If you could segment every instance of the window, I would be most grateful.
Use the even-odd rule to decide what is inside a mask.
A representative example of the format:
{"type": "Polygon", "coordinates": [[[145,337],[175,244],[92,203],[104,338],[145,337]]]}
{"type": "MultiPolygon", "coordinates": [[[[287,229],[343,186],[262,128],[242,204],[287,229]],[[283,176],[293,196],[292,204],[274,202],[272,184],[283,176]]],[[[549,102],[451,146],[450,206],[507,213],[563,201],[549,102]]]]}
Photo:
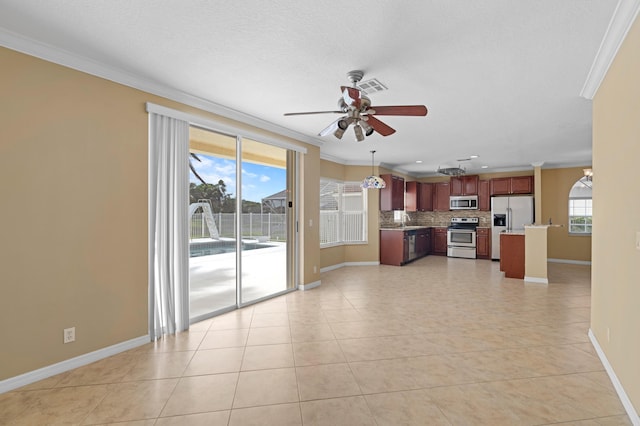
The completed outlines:
{"type": "Polygon", "coordinates": [[[591,235],[592,231],[592,181],[584,176],[574,184],[569,195],[569,234],[578,235],[591,235]]]}
{"type": "Polygon", "coordinates": [[[332,245],[366,243],[367,241],[366,191],[361,188],[359,182],[342,182],[326,179],[320,179],[320,241],[321,247],[327,247],[332,245]]]}

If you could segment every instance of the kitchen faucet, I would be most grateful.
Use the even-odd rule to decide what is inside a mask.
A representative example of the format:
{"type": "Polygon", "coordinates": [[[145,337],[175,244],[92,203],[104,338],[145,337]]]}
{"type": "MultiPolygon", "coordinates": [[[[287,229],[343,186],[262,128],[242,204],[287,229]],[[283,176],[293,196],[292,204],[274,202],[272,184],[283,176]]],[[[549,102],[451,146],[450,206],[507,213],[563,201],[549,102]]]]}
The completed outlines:
{"type": "Polygon", "coordinates": [[[411,220],[411,219],[408,214],[404,213],[402,216],[402,226],[404,227],[406,226],[406,222],[411,220]]]}

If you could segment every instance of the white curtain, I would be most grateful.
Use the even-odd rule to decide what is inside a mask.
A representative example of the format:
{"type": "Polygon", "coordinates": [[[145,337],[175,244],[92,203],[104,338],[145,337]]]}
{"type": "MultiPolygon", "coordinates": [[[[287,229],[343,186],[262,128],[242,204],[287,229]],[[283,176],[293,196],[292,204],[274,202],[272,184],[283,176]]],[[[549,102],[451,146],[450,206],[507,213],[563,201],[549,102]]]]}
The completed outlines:
{"type": "Polygon", "coordinates": [[[188,217],[189,153],[189,122],[150,112],[149,117],[149,261],[149,330],[151,340],[157,340],[165,334],[171,334],[188,329],[189,325],[188,217]]]}

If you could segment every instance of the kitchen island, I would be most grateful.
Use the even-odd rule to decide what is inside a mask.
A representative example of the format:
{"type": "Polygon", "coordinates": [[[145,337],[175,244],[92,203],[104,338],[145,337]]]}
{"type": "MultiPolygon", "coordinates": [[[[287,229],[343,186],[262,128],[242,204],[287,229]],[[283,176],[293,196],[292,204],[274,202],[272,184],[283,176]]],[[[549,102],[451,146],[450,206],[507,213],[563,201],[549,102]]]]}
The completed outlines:
{"type": "Polygon", "coordinates": [[[525,235],[524,231],[507,231],[500,233],[500,270],[505,273],[505,277],[510,278],[524,279],[525,275],[525,235]]]}
{"type": "Polygon", "coordinates": [[[427,255],[431,252],[432,240],[432,228],[424,226],[402,226],[404,227],[384,228],[380,228],[380,264],[400,266],[419,258],[427,255]]]}

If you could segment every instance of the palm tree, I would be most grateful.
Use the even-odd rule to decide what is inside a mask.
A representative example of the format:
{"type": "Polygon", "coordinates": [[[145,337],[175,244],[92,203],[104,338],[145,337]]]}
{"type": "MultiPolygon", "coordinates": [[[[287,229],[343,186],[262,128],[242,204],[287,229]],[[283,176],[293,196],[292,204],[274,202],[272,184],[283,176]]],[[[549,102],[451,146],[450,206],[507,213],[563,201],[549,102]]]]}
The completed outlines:
{"type": "MultiPolygon", "coordinates": [[[[194,167],[190,158],[189,160],[189,165],[190,169],[198,180],[199,180],[204,184],[206,184],[205,180],[198,174],[194,167]]],[[[190,153],[190,157],[195,158],[198,162],[202,162],[201,161],[197,155],[193,153],[190,153]]]]}

